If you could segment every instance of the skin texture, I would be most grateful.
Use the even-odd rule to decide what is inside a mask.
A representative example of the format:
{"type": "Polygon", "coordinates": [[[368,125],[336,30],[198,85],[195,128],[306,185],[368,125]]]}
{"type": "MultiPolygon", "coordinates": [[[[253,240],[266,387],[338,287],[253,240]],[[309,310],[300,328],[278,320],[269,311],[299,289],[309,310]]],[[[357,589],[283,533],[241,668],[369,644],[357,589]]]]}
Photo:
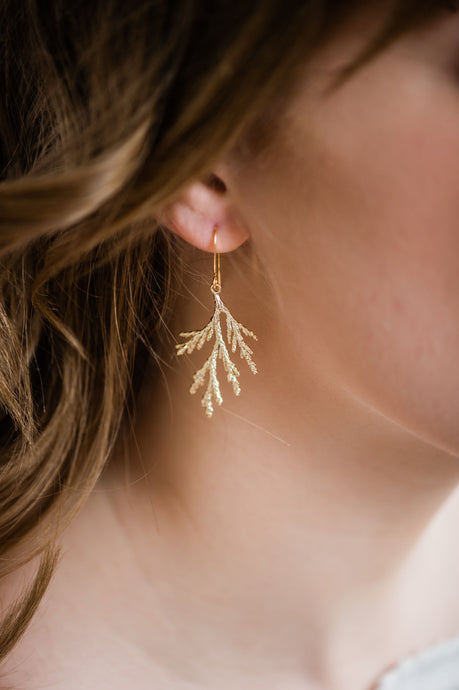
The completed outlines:
{"type": "Polygon", "coordinates": [[[144,391],[136,432],[138,441],[128,450],[129,480],[115,461],[84,510],[64,536],[64,557],[38,618],[9,661],[9,680],[25,688],[53,683],[54,688],[183,688],[303,690],[371,690],[381,673],[409,653],[459,631],[459,606],[456,595],[459,560],[454,548],[459,524],[459,271],[459,16],[447,15],[400,40],[332,95],[323,95],[332,70],[358,50],[366,19],[326,47],[309,67],[276,127],[269,150],[257,157],[238,147],[212,171],[224,182],[224,191],[196,182],[165,213],[170,228],[189,242],[189,273],[171,331],[202,328],[211,316],[212,255],[212,227],[219,223],[219,249],[235,254],[222,254],[223,299],[235,317],[260,337],[253,347],[259,374],[255,378],[239,358],[242,392],[239,398],[222,382],[224,403],[208,421],[197,396],[187,394],[193,372],[204,363],[208,349],[170,363],[159,383],[144,391]]]}

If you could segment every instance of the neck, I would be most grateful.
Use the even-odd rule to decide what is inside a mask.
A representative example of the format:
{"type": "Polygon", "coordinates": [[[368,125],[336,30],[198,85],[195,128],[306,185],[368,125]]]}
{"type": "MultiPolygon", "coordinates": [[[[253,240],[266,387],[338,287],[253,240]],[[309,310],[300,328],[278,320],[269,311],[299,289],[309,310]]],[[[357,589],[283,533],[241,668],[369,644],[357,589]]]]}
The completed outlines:
{"type": "MultiPolygon", "coordinates": [[[[294,374],[302,371],[292,352],[280,363],[274,354],[256,360],[263,377],[241,376],[242,396],[233,399],[230,386],[224,387],[224,406],[217,407],[211,420],[206,418],[197,396],[188,396],[191,373],[179,367],[145,407],[138,424],[137,477],[125,491],[112,493],[131,545],[141,560],[151,586],[158,593],[158,582],[168,583],[155,607],[164,607],[166,619],[175,623],[185,643],[190,634],[209,652],[208,673],[218,673],[211,663],[223,658],[231,668],[248,668],[263,676],[280,668],[313,680],[317,687],[365,687],[378,670],[417,647],[454,632],[459,613],[451,608],[454,579],[441,581],[441,567],[448,557],[448,530],[457,514],[454,490],[459,472],[457,457],[426,442],[309,372],[307,380],[294,374]]],[[[278,349],[272,335],[271,352],[285,351],[285,333],[279,333],[278,349]]],[[[194,314],[195,325],[203,321],[202,314],[194,314]]],[[[207,354],[195,358],[200,367],[207,354]]]]}

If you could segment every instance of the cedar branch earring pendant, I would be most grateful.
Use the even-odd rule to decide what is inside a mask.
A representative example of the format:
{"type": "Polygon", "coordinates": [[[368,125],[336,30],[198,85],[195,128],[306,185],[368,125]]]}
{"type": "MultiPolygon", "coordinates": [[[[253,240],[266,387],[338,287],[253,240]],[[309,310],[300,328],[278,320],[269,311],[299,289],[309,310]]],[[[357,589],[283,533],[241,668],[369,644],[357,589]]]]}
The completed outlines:
{"type": "Polygon", "coordinates": [[[239,348],[240,357],[245,359],[252,372],[256,375],[257,369],[252,359],[253,350],[244,342],[243,334],[257,340],[257,336],[240,323],[235,320],[223,302],[220,296],[221,289],[220,254],[216,252],[217,226],[215,225],[213,230],[214,252],[214,277],[210,288],[214,298],[215,307],[213,316],[205,327],[200,330],[188,332],[180,332],[180,336],[189,340],[176,345],[177,354],[192,353],[195,349],[200,350],[206,342],[214,336],[215,340],[211,353],[204,364],[193,376],[193,382],[189,390],[192,395],[204,384],[206,376],[208,376],[208,383],[207,388],[201,400],[207,417],[211,418],[214,410],[213,399],[220,406],[223,401],[217,376],[217,361],[221,359],[227,375],[227,379],[232,385],[235,394],[239,396],[240,388],[238,379],[240,372],[230,358],[227,346],[222,335],[221,315],[224,314],[226,318],[226,329],[227,341],[233,353],[239,348]]]}

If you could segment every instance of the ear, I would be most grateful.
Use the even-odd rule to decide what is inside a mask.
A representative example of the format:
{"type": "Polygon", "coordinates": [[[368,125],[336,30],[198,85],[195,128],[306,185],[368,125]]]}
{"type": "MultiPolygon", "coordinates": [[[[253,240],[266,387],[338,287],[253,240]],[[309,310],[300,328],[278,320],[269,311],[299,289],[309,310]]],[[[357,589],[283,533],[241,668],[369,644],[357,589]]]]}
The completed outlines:
{"type": "Polygon", "coordinates": [[[229,198],[229,193],[223,179],[212,173],[203,181],[196,181],[192,183],[181,193],[179,197],[163,209],[158,219],[164,225],[191,244],[200,249],[206,251],[213,252],[213,229],[216,224],[218,228],[217,237],[217,251],[222,253],[231,251],[239,247],[249,238],[250,234],[246,225],[229,198]]]}

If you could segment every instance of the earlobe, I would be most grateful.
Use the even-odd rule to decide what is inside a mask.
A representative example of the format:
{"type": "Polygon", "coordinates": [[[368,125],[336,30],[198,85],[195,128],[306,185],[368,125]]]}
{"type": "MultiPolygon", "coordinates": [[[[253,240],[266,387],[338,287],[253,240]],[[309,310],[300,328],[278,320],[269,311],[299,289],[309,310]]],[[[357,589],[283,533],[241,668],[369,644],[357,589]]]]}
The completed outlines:
{"type": "Polygon", "coordinates": [[[250,234],[247,227],[235,209],[229,202],[227,191],[223,182],[217,183],[218,178],[214,175],[210,175],[207,183],[198,181],[190,184],[180,197],[164,208],[159,218],[161,222],[178,235],[194,246],[204,251],[213,252],[213,229],[216,224],[219,228],[218,235],[218,251],[223,253],[235,250],[249,238],[250,234]]]}

